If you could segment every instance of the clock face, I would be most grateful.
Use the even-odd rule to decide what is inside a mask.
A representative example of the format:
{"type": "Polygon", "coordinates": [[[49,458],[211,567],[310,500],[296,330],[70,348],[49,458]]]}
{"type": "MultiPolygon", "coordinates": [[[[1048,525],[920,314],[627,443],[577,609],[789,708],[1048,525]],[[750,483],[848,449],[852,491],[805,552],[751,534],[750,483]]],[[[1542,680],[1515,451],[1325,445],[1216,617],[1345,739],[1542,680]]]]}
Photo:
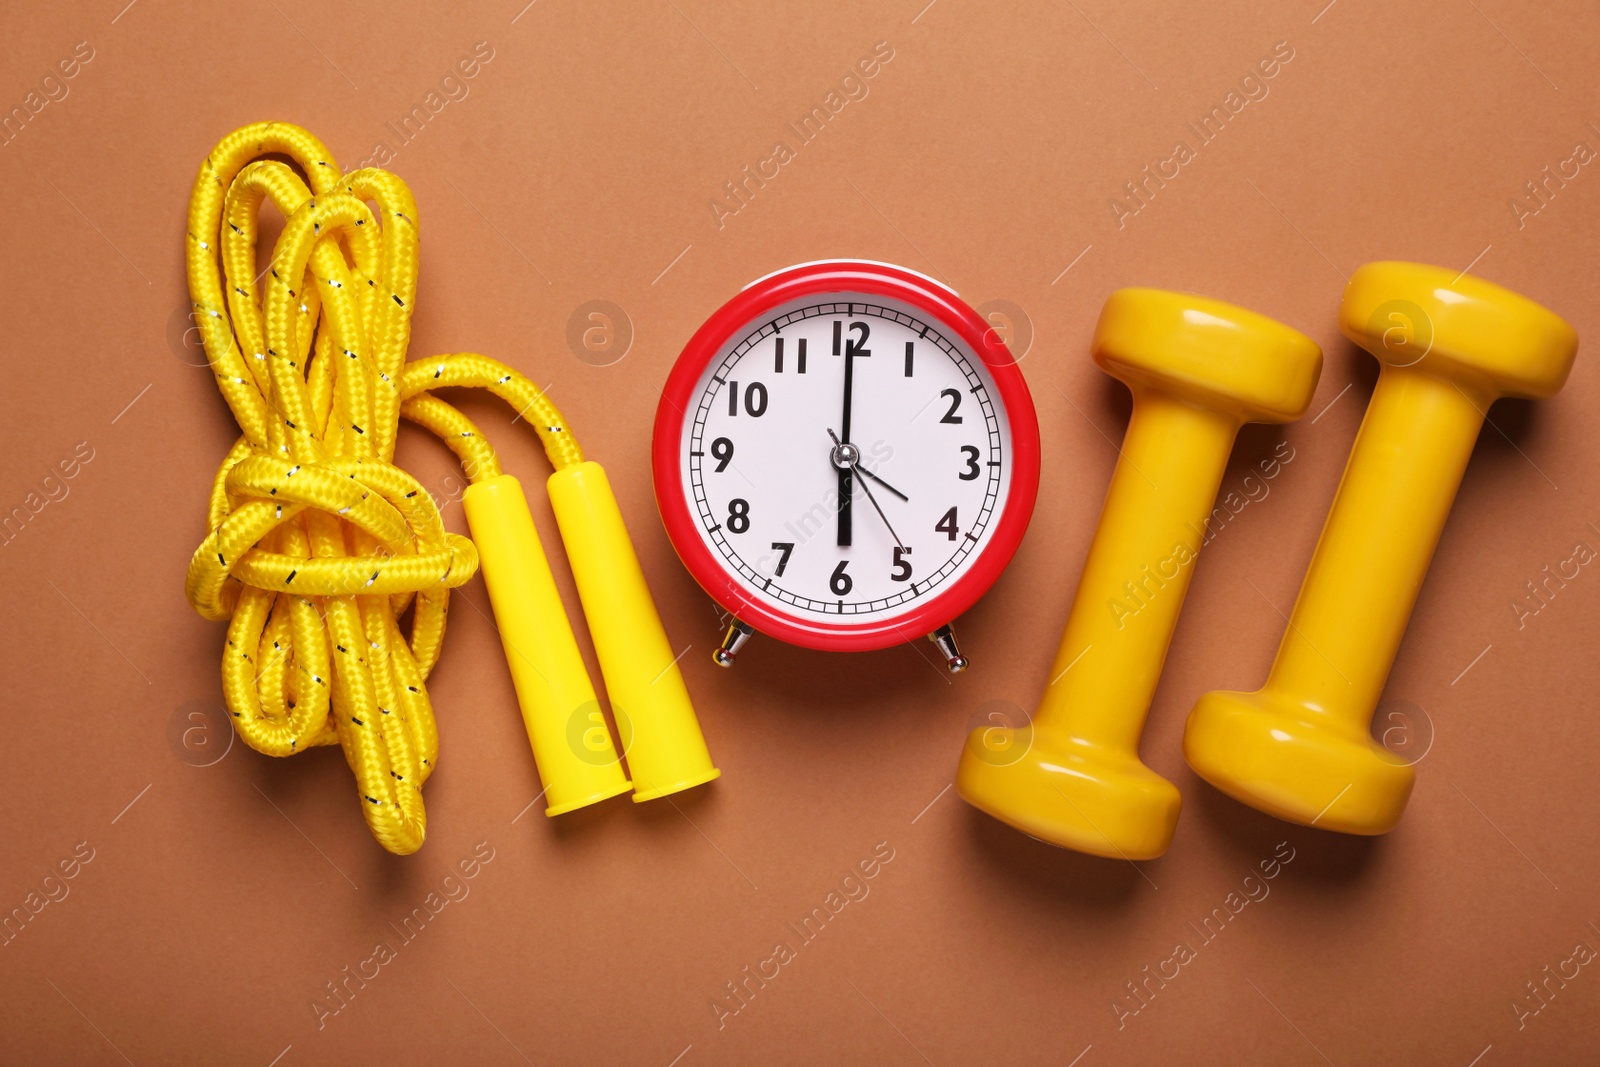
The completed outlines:
{"type": "MultiPolygon", "coordinates": [[[[780,283],[772,300],[752,299],[705,346],[683,397],[676,440],[656,444],[671,448],[679,527],[673,538],[693,537],[701,582],[742,621],[803,643],[836,648],[826,634],[876,634],[867,647],[913,639],[949,621],[991,583],[1016,546],[1014,536],[995,553],[997,532],[1017,489],[1018,456],[1011,410],[977,344],[1004,352],[997,339],[974,332],[975,315],[937,284],[911,274],[917,285],[956,305],[962,316],[879,284],[785,294],[780,283]],[[988,572],[963,604],[948,597],[980,569],[988,572]],[[924,610],[942,599],[951,610],[942,619],[924,610]]],[[[1023,451],[1023,512],[1030,511],[1037,478],[1037,432],[1023,386],[1028,445],[1023,451]]],[[[1003,371],[1022,381],[1008,361],[1003,371]]]]}

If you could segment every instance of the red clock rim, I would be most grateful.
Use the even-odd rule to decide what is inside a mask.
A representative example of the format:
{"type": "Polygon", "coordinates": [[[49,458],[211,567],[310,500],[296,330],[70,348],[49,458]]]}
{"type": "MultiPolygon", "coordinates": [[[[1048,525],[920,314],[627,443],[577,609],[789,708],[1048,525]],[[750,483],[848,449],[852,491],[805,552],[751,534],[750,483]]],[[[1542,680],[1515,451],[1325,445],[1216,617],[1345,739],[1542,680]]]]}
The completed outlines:
{"type": "Polygon", "coordinates": [[[867,651],[915,640],[956,619],[990,589],[1015,554],[1031,518],[1036,499],[1040,469],[1039,430],[1031,394],[1012,354],[991,328],[956,293],[919,274],[893,265],[857,260],[833,260],[797,266],[769,275],[741,291],[715,312],[688,341],[664,385],[653,429],[652,472],[656,498],[664,527],[682,562],[708,595],[732,615],[759,632],[803,647],[833,651],[867,651]],[[968,344],[988,368],[1012,430],[1012,476],[1007,502],[987,543],[965,573],[944,590],[902,616],[856,623],[830,623],[789,615],[746,594],[699,536],[680,468],[679,447],[692,393],[704,370],[733,332],[766,311],[793,300],[828,292],[850,292],[896,298],[935,318],[968,344]]]}

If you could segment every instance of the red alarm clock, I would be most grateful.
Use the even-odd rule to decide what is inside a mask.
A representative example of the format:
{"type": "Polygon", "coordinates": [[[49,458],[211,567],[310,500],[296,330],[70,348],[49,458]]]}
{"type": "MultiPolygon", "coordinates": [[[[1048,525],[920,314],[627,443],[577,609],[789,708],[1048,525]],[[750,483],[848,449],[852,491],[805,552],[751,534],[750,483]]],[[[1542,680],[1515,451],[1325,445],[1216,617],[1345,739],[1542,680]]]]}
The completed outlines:
{"type": "Polygon", "coordinates": [[[1036,413],[1024,378],[999,335],[950,288],[907,268],[867,261],[835,260],[793,266],[754,282],[721,307],[689,340],[664,387],[653,433],[653,482],[666,531],[689,572],[735,620],[713,658],[728,667],[754,630],[808,648],[839,651],[878,649],[928,635],[953,673],[966,667],[949,624],[989,589],[1012,558],[1030,519],[1038,487],[1040,447],[1036,413]]]}

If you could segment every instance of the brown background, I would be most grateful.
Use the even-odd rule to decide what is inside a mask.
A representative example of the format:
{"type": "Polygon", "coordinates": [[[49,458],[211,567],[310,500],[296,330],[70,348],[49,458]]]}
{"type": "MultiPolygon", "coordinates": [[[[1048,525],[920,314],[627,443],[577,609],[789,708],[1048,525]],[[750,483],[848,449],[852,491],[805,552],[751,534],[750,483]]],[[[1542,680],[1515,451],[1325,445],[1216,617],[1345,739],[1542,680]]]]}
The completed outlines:
{"type": "MultiPolygon", "coordinates": [[[[1518,1028],[1526,985],[1600,937],[1594,644],[1600,577],[1586,568],[1522,626],[1511,604],[1542,570],[1599,541],[1596,362],[1581,357],[1564,394],[1542,405],[1501,404],[1484,432],[1390,683],[1382,724],[1423,763],[1407,816],[1386,840],[1355,840],[1282,824],[1224,799],[1190,774],[1178,750],[1184,714],[1207,687],[1254,687],[1264,676],[1371,388],[1374,364],[1334,329],[1343,275],[1371,258],[1411,258],[1474,271],[1533,296],[1591,334],[1600,178],[1585,169],[1521,226],[1508,201],[1582,141],[1599,148],[1593,5],[1452,0],[1395,7],[1360,0],[1186,4],[908,2],[755,4],[506,2],[467,10],[255,0],[228,6],[108,1],[6,12],[0,32],[0,105],[16,105],[81,40],[95,55],[0,154],[3,508],[22,503],[81,441],[94,457],[0,554],[8,597],[0,633],[5,690],[0,909],[21,906],[80,841],[94,857],[0,954],[0,1059],[14,1063],[866,1063],[1585,1063],[1600,1036],[1600,973],[1586,967],[1518,1028]],[[425,240],[412,355],[475,348],[544,383],[613,478],[684,667],[724,778],[673,805],[614,802],[553,822],[526,808],[539,789],[479,579],[464,587],[431,691],[441,721],[442,764],[427,789],[431,839],[416,857],[394,858],[371,841],[336,751],[273,762],[189,722],[217,705],[223,629],[194,615],[180,593],[213,471],[236,431],[208,373],[182,345],[184,215],[195,167],[222,134],[263,117],[305,124],[349,167],[387,141],[419,202],[425,240]],[[1023,364],[1040,411],[1047,468],[1032,529],[1009,573],[959,625],[975,668],[952,683],[911,648],[836,658],[758,641],[735,672],[711,667],[718,615],[675,560],[652,503],[646,458],[657,390],[691,330],[745,281],[792,262],[847,254],[900,262],[948,280],[972,303],[1011,301],[1035,335],[1023,364]],[[1188,800],[1172,851],[1138,867],[1050,849],[974,812],[947,789],[964,732],[992,701],[1030,708],[1041,689],[1126,419],[1126,398],[1086,358],[1091,325],[1108,291],[1126,283],[1189,289],[1247,305],[1309,332],[1327,352],[1312,422],[1242,434],[1227,487],[1287,438],[1296,457],[1205,551],[1152,714],[1143,753],[1188,800]],[[1283,40],[1295,57],[1198,157],[1119,230],[1108,201],[1283,40]],[[882,40],[895,56],[813,143],[719,229],[707,204],[882,40]],[[881,843],[894,851],[869,888],[720,1028],[711,1003],[881,843]],[[1295,860],[1121,1030],[1114,1003],[1285,840],[1295,860]],[[319,1029],[315,1003],[481,842],[494,851],[469,887],[319,1029]],[[568,316],[592,298],[619,304],[637,335],[621,362],[596,367],[568,348],[568,316]],[[388,130],[481,40],[494,57],[409,145],[388,130]]],[[[470,403],[514,471],[533,483],[544,469],[533,440],[491,404],[470,403]]],[[[443,495],[455,470],[443,449],[408,430],[400,460],[443,495]]]]}

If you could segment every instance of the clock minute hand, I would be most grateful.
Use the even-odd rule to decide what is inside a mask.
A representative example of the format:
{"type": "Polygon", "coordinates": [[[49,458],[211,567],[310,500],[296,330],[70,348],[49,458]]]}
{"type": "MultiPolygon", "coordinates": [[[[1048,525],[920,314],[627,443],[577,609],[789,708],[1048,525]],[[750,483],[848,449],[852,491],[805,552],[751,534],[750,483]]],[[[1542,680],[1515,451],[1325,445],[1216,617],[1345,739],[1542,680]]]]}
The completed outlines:
{"type": "MultiPolygon", "coordinates": [[[[852,544],[852,512],[854,477],[854,464],[841,464],[838,468],[837,545],[845,548],[852,544]]],[[[854,345],[847,341],[843,347],[844,371],[841,429],[844,441],[849,441],[852,403],[854,345]]],[[[840,439],[835,438],[836,447],[840,439]]]]}

